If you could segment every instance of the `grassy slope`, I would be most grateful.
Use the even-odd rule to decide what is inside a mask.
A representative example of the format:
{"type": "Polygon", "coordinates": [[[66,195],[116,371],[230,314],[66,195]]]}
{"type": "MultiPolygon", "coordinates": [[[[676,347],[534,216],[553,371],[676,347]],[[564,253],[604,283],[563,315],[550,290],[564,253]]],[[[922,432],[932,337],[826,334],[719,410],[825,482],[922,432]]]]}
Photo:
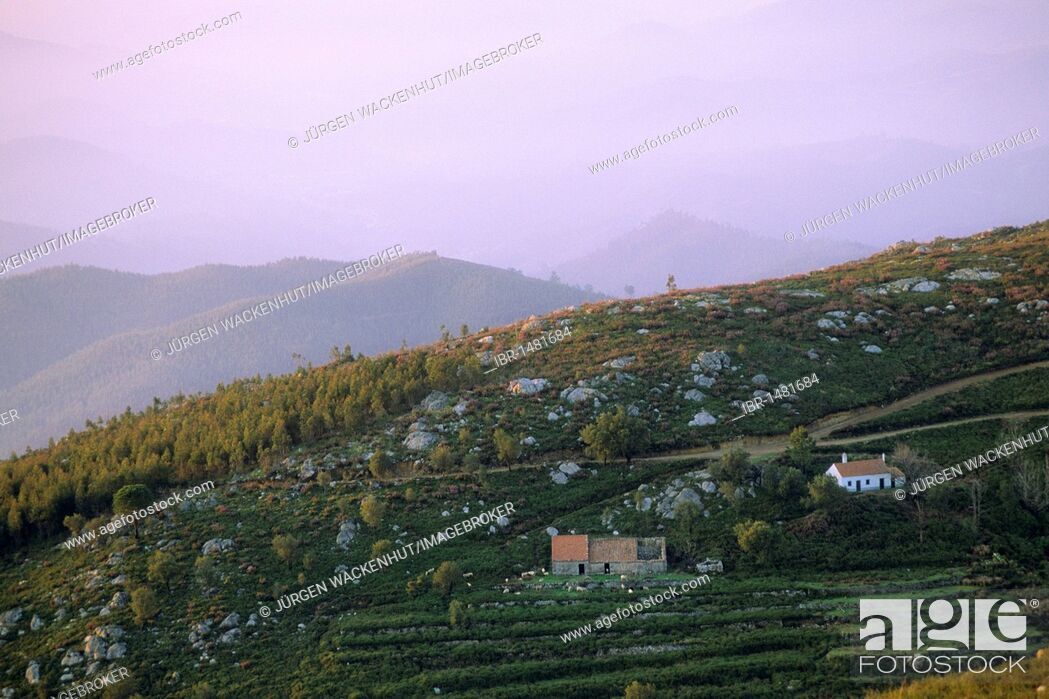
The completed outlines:
{"type": "MultiPolygon", "coordinates": [[[[500,582],[542,563],[548,554],[545,526],[601,532],[604,510],[618,509],[620,533],[652,533],[652,524],[620,504],[639,483],[660,484],[698,466],[688,462],[595,468],[596,474],[559,488],[539,469],[493,473],[486,488],[460,478],[417,480],[413,501],[404,500],[405,485],[382,490],[391,509],[377,531],[365,530],[346,554],[333,548],[339,518],[356,516],[356,503],[370,489],[354,465],[370,449],[383,445],[404,455],[400,442],[413,416],[399,416],[366,435],[334,436],[300,450],[296,457],[333,455],[332,475],[343,483],[299,492],[286,481],[255,478],[220,490],[214,506],[147,523],[141,542],[113,535],[88,550],[66,551],[36,547],[6,561],[0,577],[4,610],[18,605],[45,618],[48,626],[0,646],[1,682],[27,696],[22,676],[29,658],[39,659],[51,689],[60,689],[58,659],[98,622],[97,609],[119,588],[86,586],[92,569],[107,580],[120,572],[142,585],[149,552],[164,538],[180,563],[180,577],[155,620],[139,631],[125,608],[108,617],[129,631],[127,667],[146,696],[189,696],[188,688],[204,681],[228,696],[339,696],[358,688],[373,696],[432,696],[435,685],[458,696],[608,696],[635,678],[655,683],[668,696],[844,696],[863,691],[848,673],[846,648],[854,643],[856,598],[881,593],[964,592],[969,538],[947,525],[930,551],[916,545],[910,513],[888,498],[853,499],[825,533],[798,532],[787,563],[770,572],[741,566],[664,610],[669,616],[624,620],[613,629],[564,645],[558,637],[633,597],[617,591],[536,590],[500,582]],[[357,588],[334,591],[251,631],[234,647],[216,646],[203,657],[185,640],[192,624],[237,610],[244,618],[273,596],[275,583],[290,590],[330,576],[335,565],[365,561],[374,540],[424,536],[478,509],[480,499],[490,506],[511,499],[519,512],[509,533],[475,533],[371,576],[357,588]],[[455,560],[474,577],[452,595],[466,604],[474,624],[464,631],[447,629],[447,603],[432,592],[412,600],[403,593],[405,581],[444,560],[455,560]],[[193,580],[192,564],[205,540],[232,537],[238,548],[217,558],[221,581],[213,591],[193,580]],[[285,566],[273,554],[270,538],[286,531],[296,536],[314,563],[285,566]],[[892,549],[874,570],[865,559],[864,528],[877,527],[892,549]],[[833,549],[846,570],[835,573],[821,558],[833,549]],[[56,605],[68,606],[73,616],[65,624],[52,621],[56,605]],[[834,544],[850,540],[855,566],[834,544]],[[113,551],[124,551],[124,562],[106,563],[113,551]],[[449,494],[450,482],[464,490],[449,494]]],[[[546,458],[578,449],[577,431],[596,411],[575,406],[573,417],[549,423],[545,414],[558,405],[556,390],[609,372],[602,361],[634,354],[633,381],[595,384],[615,402],[635,403],[653,426],[657,449],[719,442],[738,434],[779,434],[834,411],[885,400],[980,370],[1046,358],[1047,325],[1012,309],[1018,301],[1049,297],[1049,225],[962,241],[960,251],[938,242],[929,255],[913,255],[909,248],[787,282],[643,299],[640,313],[629,303],[595,305],[494,332],[497,351],[571,316],[574,337],[488,375],[484,383],[461,397],[478,401],[464,420],[487,453],[486,435],[498,424],[536,437],[538,444],[525,458],[546,458]],[[777,405],[731,424],[731,400],[749,396],[748,377],[761,371],[777,383],[817,372],[821,383],[800,395],[794,416],[777,405]],[[718,383],[701,406],[683,400],[697,351],[727,349],[741,371],[718,383]],[[938,292],[871,298],[855,293],[855,287],[919,274],[945,283],[938,292]],[[874,311],[891,311],[873,326],[830,333],[816,329],[816,320],[834,309],[874,311]],[[506,380],[518,376],[544,376],[554,385],[539,398],[507,395],[506,380]],[[962,267],[994,268],[1005,275],[994,282],[954,283],[944,280],[947,270],[962,267]],[[702,406],[720,417],[718,426],[690,429],[685,423],[702,406]],[[826,298],[783,297],[776,286],[821,290],[826,298]],[[954,316],[927,316],[921,308],[952,301],[959,307],[954,316]],[[732,303],[702,309],[695,304],[716,294],[732,303]],[[861,351],[862,340],[883,347],[881,356],[861,351]],[[982,303],[988,295],[1004,299],[997,307],[982,303]],[[743,312],[759,305],[767,314],[743,312]],[[816,347],[820,361],[804,355],[816,347]]],[[[709,554],[735,559],[727,512],[714,504],[701,538],[709,554]]],[[[925,444],[951,456],[997,433],[955,429],[925,444]]],[[[455,434],[456,418],[446,412],[429,418],[455,434]]]]}

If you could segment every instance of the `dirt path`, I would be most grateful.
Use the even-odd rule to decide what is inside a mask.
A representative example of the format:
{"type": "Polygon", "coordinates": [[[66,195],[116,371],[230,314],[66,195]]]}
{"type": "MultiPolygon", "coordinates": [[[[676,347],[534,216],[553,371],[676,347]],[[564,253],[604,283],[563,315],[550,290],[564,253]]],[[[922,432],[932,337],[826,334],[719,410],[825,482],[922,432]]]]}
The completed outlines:
{"type": "MultiPolygon", "coordinates": [[[[955,380],[923,390],[883,406],[870,406],[821,417],[807,427],[811,437],[821,446],[837,446],[857,443],[914,432],[992,419],[1021,419],[1049,414],[1049,410],[1018,411],[965,418],[926,425],[833,440],[825,439],[834,431],[889,415],[939,396],[956,392],[964,388],[1013,374],[1049,366],[1049,359],[1023,365],[992,371],[955,380]]],[[[777,435],[764,437],[744,437],[718,448],[699,448],[665,453],[660,455],[635,458],[636,462],[670,461],[720,458],[726,448],[741,447],[753,456],[765,456],[779,453],[787,449],[788,435],[777,435]]],[[[413,475],[390,482],[407,482],[420,478],[445,478],[452,475],[469,475],[464,472],[413,475]]],[[[537,469],[555,459],[549,459],[545,462],[514,465],[512,470],[537,469]]],[[[487,468],[488,474],[508,471],[505,467],[487,468]]]]}
{"type": "MultiPolygon", "coordinates": [[[[807,427],[810,435],[819,445],[826,446],[844,445],[919,431],[990,419],[1006,419],[1032,417],[1049,414],[1049,410],[1021,411],[980,416],[854,437],[831,440],[825,438],[834,431],[866,422],[900,411],[939,396],[956,392],[966,387],[990,381],[1013,374],[1049,366],[1049,359],[1005,369],[996,370],[955,380],[923,390],[883,406],[871,406],[833,414],[818,419],[807,427]]],[[[787,434],[767,437],[745,437],[726,446],[741,447],[753,455],[770,455],[786,450],[788,438],[787,434]]],[[[670,461],[701,458],[720,458],[724,450],[724,446],[715,449],[707,448],[692,449],[639,459],[643,461],[670,461]]]]}
{"type": "Polygon", "coordinates": [[[826,446],[844,445],[914,432],[953,426],[968,423],[996,419],[1025,419],[1040,416],[1049,416],[1049,410],[1031,410],[1002,413],[952,420],[929,425],[905,428],[891,431],[875,433],[853,437],[822,441],[820,444],[826,446]]]}

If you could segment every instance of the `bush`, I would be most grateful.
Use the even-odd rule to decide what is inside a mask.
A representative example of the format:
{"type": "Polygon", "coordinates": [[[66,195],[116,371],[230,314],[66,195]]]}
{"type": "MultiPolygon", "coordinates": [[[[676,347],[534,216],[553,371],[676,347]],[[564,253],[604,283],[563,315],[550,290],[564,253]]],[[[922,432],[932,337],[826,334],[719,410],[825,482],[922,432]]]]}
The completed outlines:
{"type": "Polygon", "coordinates": [[[159,609],[155,593],[149,587],[140,587],[132,591],[131,598],[131,608],[134,613],[136,623],[141,626],[154,617],[158,613],[159,609]]]}

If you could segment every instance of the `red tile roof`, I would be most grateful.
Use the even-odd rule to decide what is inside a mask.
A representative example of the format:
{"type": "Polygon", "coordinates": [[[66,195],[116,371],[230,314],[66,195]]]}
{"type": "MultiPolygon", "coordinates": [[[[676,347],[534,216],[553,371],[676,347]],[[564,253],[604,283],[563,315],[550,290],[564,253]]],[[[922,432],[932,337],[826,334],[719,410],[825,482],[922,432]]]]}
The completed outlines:
{"type": "Polygon", "coordinates": [[[854,477],[875,475],[889,473],[895,475],[903,475],[900,471],[880,459],[870,459],[840,463],[834,463],[833,465],[842,477],[854,477]]]}
{"type": "Polygon", "coordinates": [[[589,551],[587,535],[556,535],[551,539],[552,561],[588,561],[588,555],[589,551]]]}
{"type": "Polygon", "coordinates": [[[632,538],[612,538],[596,539],[590,542],[589,555],[591,561],[596,563],[611,562],[632,562],[638,560],[637,551],[637,539],[632,538]]]}

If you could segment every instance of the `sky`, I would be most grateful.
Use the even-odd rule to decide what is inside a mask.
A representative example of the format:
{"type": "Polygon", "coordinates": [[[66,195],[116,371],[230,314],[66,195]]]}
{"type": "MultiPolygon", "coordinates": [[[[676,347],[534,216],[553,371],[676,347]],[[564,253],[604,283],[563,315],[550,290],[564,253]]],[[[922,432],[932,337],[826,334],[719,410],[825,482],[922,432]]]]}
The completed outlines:
{"type": "MultiPolygon", "coordinates": [[[[213,262],[260,264],[298,255],[347,259],[395,244],[538,274],[599,248],[670,209],[781,240],[785,230],[1031,126],[1049,135],[1049,6],[1044,2],[936,0],[841,3],[832,1],[433,3],[398,3],[46,2],[0,2],[0,84],[4,97],[0,120],[0,253],[7,256],[42,228],[61,233],[150,195],[158,200],[155,213],[89,241],[92,264],[153,273],[213,262]],[[366,118],[357,110],[398,90],[538,33],[538,45],[366,118]],[[601,172],[589,167],[676,127],[732,105],[736,115],[601,172]],[[239,11],[235,22],[100,79],[94,73],[157,43],[239,11]],[[306,129],[346,113],[357,115],[353,124],[306,144],[306,129]]],[[[916,196],[794,244],[820,245],[833,238],[879,247],[900,239],[965,234],[991,227],[1049,218],[1049,154],[1044,136],[916,196]]]]}

